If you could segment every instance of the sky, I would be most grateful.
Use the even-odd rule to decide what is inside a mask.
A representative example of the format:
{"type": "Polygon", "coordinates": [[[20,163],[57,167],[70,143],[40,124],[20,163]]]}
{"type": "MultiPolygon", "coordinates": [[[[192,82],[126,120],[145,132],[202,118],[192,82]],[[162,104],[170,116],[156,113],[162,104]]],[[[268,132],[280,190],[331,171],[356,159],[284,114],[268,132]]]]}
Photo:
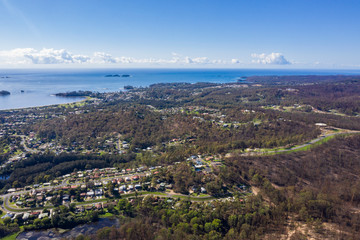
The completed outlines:
{"type": "Polygon", "coordinates": [[[0,68],[7,68],[104,67],[123,67],[220,68],[278,68],[292,69],[296,68],[360,69],[360,0],[197,0],[126,0],[30,0],[0,0],[0,68]]]}

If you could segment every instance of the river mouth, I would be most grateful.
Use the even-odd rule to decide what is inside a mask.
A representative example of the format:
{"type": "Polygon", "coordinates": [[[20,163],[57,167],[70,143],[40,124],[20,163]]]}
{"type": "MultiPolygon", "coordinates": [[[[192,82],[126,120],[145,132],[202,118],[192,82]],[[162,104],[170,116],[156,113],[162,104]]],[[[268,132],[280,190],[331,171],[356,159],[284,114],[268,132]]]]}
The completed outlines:
{"type": "Polygon", "coordinates": [[[19,240],[38,240],[36,239],[47,240],[49,239],[56,240],[72,238],[76,238],[79,234],[88,235],[94,234],[100,229],[106,227],[113,227],[111,226],[119,227],[120,225],[118,219],[100,218],[99,221],[93,223],[83,224],[77,226],[64,232],[58,230],[54,228],[49,229],[45,230],[31,231],[25,231],[19,234],[16,239],[19,240]]]}

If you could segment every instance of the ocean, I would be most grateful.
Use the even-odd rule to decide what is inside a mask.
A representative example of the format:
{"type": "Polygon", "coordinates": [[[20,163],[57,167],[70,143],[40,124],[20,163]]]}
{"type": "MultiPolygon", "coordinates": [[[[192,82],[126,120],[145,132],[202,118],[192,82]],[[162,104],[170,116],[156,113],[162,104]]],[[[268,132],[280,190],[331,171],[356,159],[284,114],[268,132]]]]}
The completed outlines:
{"type": "Polygon", "coordinates": [[[103,92],[122,91],[126,85],[138,87],[145,87],[155,83],[185,82],[190,83],[203,82],[224,83],[235,82],[238,78],[243,76],[268,75],[335,75],[340,74],[345,75],[360,74],[360,70],[280,70],[258,69],[80,69],[53,70],[45,69],[2,69],[0,72],[0,91],[5,90],[10,92],[10,95],[0,96],[0,110],[22,108],[58,104],[78,101],[80,98],[67,98],[54,96],[55,93],[83,90],[88,90],[98,92],[103,92]],[[106,75],[129,75],[131,77],[106,77],[106,75]]]}

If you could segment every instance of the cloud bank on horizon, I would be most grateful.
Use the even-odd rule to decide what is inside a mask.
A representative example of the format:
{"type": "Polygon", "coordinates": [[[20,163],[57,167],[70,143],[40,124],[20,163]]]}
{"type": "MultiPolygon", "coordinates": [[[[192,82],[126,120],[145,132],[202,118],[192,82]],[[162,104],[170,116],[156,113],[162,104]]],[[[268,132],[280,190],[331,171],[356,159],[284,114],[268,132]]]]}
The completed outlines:
{"type": "MultiPolygon", "coordinates": [[[[244,64],[240,59],[235,58],[228,60],[214,59],[210,59],[206,57],[195,57],[183,56],[176,53],[172,53],[172,57],[167,59],[157,58],[147,58],[119,57],[115,57],[108,53],[102,52],[95,52],[91,55],[74,54],[66,49],[60,49],[44,48],[40,50],[32,48],[18,48],[14,49],[0,51],[0,64],[11,65],[27,65],[36,64],[34,65],[42,64],[46,65],[57,64],[91,64],[95,65],[122,64],[172,65],[227,65],[244,64]]],[[[263,53],[261,54],[252,54],[251,57],[253,58],[252,63],[259,64],[286,65],[291,64],[281,53],[275,53],[267,54],[263,53]]]]}
{"type": "Polygon", "coordinates": [[[266,53],[258,54],[254,53],[251,55],[253,59],[252,61],[253,63],[268,64],[272,64],[283,65],[292,64],[280,53],[272,53],[267,55],[266,53]]]}

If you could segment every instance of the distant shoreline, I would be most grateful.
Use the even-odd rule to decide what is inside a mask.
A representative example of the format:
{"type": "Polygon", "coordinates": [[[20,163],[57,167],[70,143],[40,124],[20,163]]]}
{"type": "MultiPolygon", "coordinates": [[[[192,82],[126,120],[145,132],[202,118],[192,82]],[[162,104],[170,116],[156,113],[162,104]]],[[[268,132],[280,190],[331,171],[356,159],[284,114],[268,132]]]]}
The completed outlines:
{"type": "MultiPolygon", "coordinates": [[[[215,83],[235,83],[240,77],[265,76],[274,76],[315,75],[360,75],[360,70],[318,70],[276,69],[217,69],[213,68],[205,69],[194,68],[188,69],[181,69],[161,68],[157,69],[135,68],[127,69],[23,69],[11,69],[3,70],[3,75],[12,79],[0,78],[1,88],[10,92],[10,95],[0,99],[0,110],[22,109],[32,107],[50,106],[64,103],[77,102],[78,99],[57,99],[49,97],[56,93],[77,91],[80,89],[84,91],[91,91],[95,93],[112,92],[134,88],[145,87],[155,84],[173,83],[177,82],[190,83],[204,82],[215,83]],[[114,75],[118,72],[128,77],[104,77],[110,74],[114,75]],[[22,95],[18,95],[22,90],[26,92],[22,95]]],[[[74,97],[64,95],[61,97],[74,97]]]]}
{"type": "MultiPolygon", "coordinates": [[[[74,101],[63,103],[59,103],[43,105],[33,106],[28,107],[14,108],[4,109],[0,109],[0,113],[6,111],[13,111],[29,109],[41,108],[50,107],[54,106],[53,107],[66,104],[78,103],[79,102],[86,101],[87,99],[86,97],[82,97],[78,96],[80,97],[73,97],[74,98],[79,98],[79,100],[78,101],[74,101]]],[[[72,97],[70,97],[66,97],[69,99],[72,97]]],[[[52,95],[50,96],[54,96],[56,95],[52,95]]]]}

